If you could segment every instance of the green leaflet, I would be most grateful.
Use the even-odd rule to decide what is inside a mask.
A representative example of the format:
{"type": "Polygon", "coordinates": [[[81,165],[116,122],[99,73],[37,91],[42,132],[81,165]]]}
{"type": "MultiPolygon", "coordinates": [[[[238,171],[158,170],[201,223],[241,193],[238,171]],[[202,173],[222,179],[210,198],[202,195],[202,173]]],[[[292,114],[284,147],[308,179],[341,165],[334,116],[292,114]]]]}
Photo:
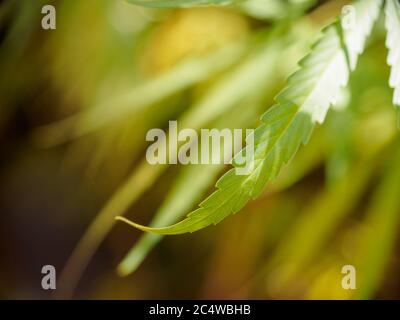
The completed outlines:
{"type": "MultiPolygon", "coordinates": [[[[199,107],[188,113],[181,121],[191,127],[200,127],[201,123],[207,123],[210,115],[224,114],[213,126],[220,128],[234,128],[243,127],[254,121],[261,112],[260,96],[272,95],[271,90],[274,85],[270,80],[270,75],[277,72],[282,44],[286,42],[286,38],[273,33],[271,40],[257,46],[252,54],[245,61],[218,83],[202,101],[199,107]],[[228,107],[233,112],[226,112],[228,107]],[[254,96],[259,97],[254,100],[254,96]]],[[[174,223],[180,220],[190,208],[200,200],[207,188],[211,186],[220,173],[224,165],[196,165],[183,168],[176,182],[169,193],[166,200],[157,212],[151,223],[152,226],[160,226],[174,223]]],[[[159,235],[151,234],[145,234],[137,242],[118,267],[118,272],[122,275],[127,275],[135,270],[154,246],[163,238],[159,235]]]]}
{"type": "MultiPolygon", "coordinates": [[[[183,169],[176,182],[169,193],[165,201],[156,214],[151,223],[152,226],[164,225],[173,223],[180,219],[189,208],[200,200],[206,188],[212,185],[221,170],[221,165],[195,165],[183,169]]],[[[300,151],[295,158],[300,161],[291,163],[284,177],[280,176],[272,186],[273,192],[278,192],[290,186],[300,179],[314,167],[316,162],[320,160],[320,154],[322,153],[318,151],[322,148],[322,139],[312,139],[313,147],[306,148],[300,151]]],[[[118,266],[118,273],[123,276],[128,275],[136,270],[149,253],[162,239],[162,235],[150,233],[144,233],[118,266]]],[[[316,136],[315,138],[321,138],[316,136]]]]}
{"type": "Polygon", "coordinates": [[[126,0],[129,2],[134,4],[143,6],[147,7],[160,8],[169,8],[184,7],[182,8],[189,7],[197,6],[218,5],[226,5],[231,4],[235,2],[240,2],[244,0],[126,0]]]}
{"type": "Polygon", "coordinates": [[[387,61],[392,68],[390,78],[389,84],[394,90],[393,104],[399,109],[398,120],[398,125],[400,128],[400,3],[395,0],[387,0],[385,9],[387,34],[386,45],[389,50],[389,53],[387,61]]]}
{"type": "MultiPolygon", "coordinates": [[[[200,100],[194,105],[179,119],[179,123],[185,127],[198,129],[216,119],[233,108],[241,101],[247,97],[251,97],[254,92],[260,91],[260,85],[276,73],[278,59],[282,44],[277,34],[261,35],[269,40],[274,37],[273,45],[268,41],[257,46],[255,51],[247,56],[245,60],[216,83],[213,88],[200,100]]],[[[119,214],[123,214],[134,201],[149,188],[167,167],[163,165],[155,166],[151,165],[144,159],[100,211],[85,233],[73,252],[66,266],[61,278],[64,285],[63,297],[68,296],[72,291],[86,266],[101,242],[113,226],[114,217],[119,214]]]]}
{"type": "MultiPolygon", "coordinates": [[[[224,163],[219,165],[192,165],[184,167],[173,185],[164,202],[151,221],[151,226],[160,226],[177,222],[184,216],[187,211],[201,199],[205,192],[213,183],[224,167],[224,163]]],[[[158,242],[162,239],[163,235],[145,233],[138,241],[123,260],[118,267],[118,273],[123,276],[128,275],[135,270],[158,242]]],[[[238,107],[242,106],[241,102],[229,116],[221,118],[218,122],[224,127],[230,123],[242,126],[250,120],[255,118],[254,114],[256,107],[249,108],[239,113],[238,107]]],[[[258,102],[257,108],[260,109],[258,102]]]]}
{"type": "Polygon", "coordinates": [[[348,83],[350,71],[355,69],[359,55],[363,52],[366,40],[371,31],[375,21],[378,16],[382,2],[381,0],[361,0],[354,3],[355,17],[356,21],[351,28],[343,28],[340,19],[323,30],[323,36],[313,47],[313,51],[299,63],[300,69],[289,78],[287,87],[277,96],[275,105],[262,116],[262,124],[255,130],[254,137],[255,146],[253,171],[248,175],[237,176],[234,168],[230,170],[216,184],[217,190],[200,204],[200,208],[190,213],[185,220],[169,227],[161,228],[151,228],[139,225],[121,217],[117,218],[141,230],[162,234],[179,234],[196,231],[212,224],[216,224],[231,214],[239,211],[249,200],[257,197],[263,190],[267,182],[276,178],[282,167],[291,160],[301,144],[306,144],[317,122],[322,123],[331,104],[335,103],[339,97],[341,88],[348,83]]]}
{"type": "Polygon", "coordinates": [[[324,156],[324,140],[321,136],[313,136],[308,145],[308,148],[303,148],[296,154],[296,158],[287,166],[282,170],[278,178],[270,184],[268,191],[270,193],[275,193],[280,192],[292,186],[298,182],[323,162],[324,156]]]}
{"type": "MultiPolygon", "coordinates": [[[[199,201],[208,187],[210,187],[218,176],[223,166],[219,165],[199,165],[197,166],[190,166],[183,169],[169,193],[167,198],[156,214],[151,223],[154,226],[169,224],[179,221],[190,208],[199,201]]],[[[118,274],[125,276],[135,271],[153,248],[162,240],[162,235],[147,233],[142,235],[140,239],[133,246],[129,252],[118,266],[118,274]]]]}

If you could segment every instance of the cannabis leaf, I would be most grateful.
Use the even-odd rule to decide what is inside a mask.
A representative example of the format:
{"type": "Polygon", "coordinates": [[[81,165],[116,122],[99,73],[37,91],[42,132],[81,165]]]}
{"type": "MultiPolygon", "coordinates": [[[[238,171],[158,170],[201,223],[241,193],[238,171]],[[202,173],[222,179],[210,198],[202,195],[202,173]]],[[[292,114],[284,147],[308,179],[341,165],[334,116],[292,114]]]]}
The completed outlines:
{"type": "Polygon", "coordinates": [[[236,2],[240,2],[244,0],[128,0],[128,2],[139,5],[148,7],[161,8],[188,7],[195,6],[216,5],[227,5],[236,2]]]}
{"type": "MultiPolygon", "coordinates": [[[[226,75],[225,79],[221,79],[215,87],[194,112],[189,113],[191,126],[204,123],[205,117],[215,114],[217,110],[232,109],[232,111],[226,113],[216,121],[212,122],[212,127],[219,128],[231,128],[248,127],[261,114],[263,97],[270,95],[274,85],[270,80],[271,74],[276,74],[279,68],[278,63],[283,45],[287,41],[285,36],[273,33],[268,41],[264,40],[262,45],[258,44],[255,49],[243,63],[226,75]],[[243,106],[247,107],[243,111],[243,106]]],[[[184,167],[169,191],[165,201],[156,213],[151,222],[152,227],[161,226],[175,223],[181,219],[185,214],[189,210],[202,199],[207,188],[211,187],[224,167],[224,164],[218,165],[209,164],[184,167]]],[[[138,241],[123,260],[118,267],[118,273],[124,276],[129,274],[136,269],[156,244],[163,238],[159,235],[146,233],[138,241]]],[[[230,154],[230,150],[226,149],[225,151],[230,154]]]]}
{"type": "MultiPolygon", "coordinates": [[[[201,203],[199,208],[188,215],[186,219],[172,226],[163,228],[151,228],[139,225],[122,217],[116,218],[139,229],[160,234],[179,234],[196,231],[212,224],[216,224],[231,214],[239,211],[249,200],[257,197],[263,190],[267,182],[276,178],[282,167],[290,161],[301,145],[307,143],[317,122],[322,123],[331,104],[335,103],[339,97],[341,88],[348,83],[350,72],[354,70],[359,56],[364,49],[366,39],[370,33],[379,13],[382,0],[362,0],[354,3],[355,20],[350,27],[345,27],[340,19],[323,30],[323,36],[313,47],[313,51],[299,63],[300,69],[289,78],[287,87],[277,96],[275,105],[262,116],[262,124],[254,131],[254,166],[249,175],[237,175],[235,169],[228,171],[216,184],[217,190],[201,203]]],[[[248,152],[248,146],[238,154],[248,152]]],[[[234,158],[233,165],[238,167],[234,158]]]]}
{"type": "MultiPolygon", "coordinates": [[[[244,61],[235,67],[214,83],[213,88],[177,120],[184,127],[197,129],[215,121],[225,113],[233,113],[232,109],[248,97],[258,96],[271,90],[271,77],[276,74],[280,53],[286,40],[280,33],[267,33],[263,31],[252,40],[248,54],[243,57],[244,61]]],[[[168,166],[152,166],[144,159],[114,194],[98,214],[74,250],[61,277],[66,296],[72,291],[86,266],[96,250],[113,225],[115,215],[124,213],[135,200],[151,187],[157,178],[166,170],[168,166]]],[[[202,69],[206,74],[218,66],[225,65],[220,52],[216,60],[216,56],[207,63],[200,66],[189,63],[190,68],[184,68],[186,76],[193,75],[197,79],[196,73],[202,69]]],[[[226,60],[233,60],[231,54],[238,51],[232,50],[225,47],[226,60]]],[[[231,119],[225,115],[223,128],[229,125],[231,119]]],[[[178,219],[174,221],[167,221],[163,220],[159,223],[175,223],[178,219]]],[[[179,214],[178,209],[175,205],[173,214],[179,214]]],[[[164,78],[161,83],[169,88],[164,78]]],[[[183,83],[187,83],[188,78],[184,77],[183,83]]],[[[240,118],[244,118],[245,113],[241,112],[240,118]]],[[[126,273],[127,267],[125,266],[122,273],[126,273]]],[[[244,53],[241,45],[239,52],[244,53]]],[[[129,268],[133,266],[130,259],[129,268]]],[[[243,123],[237,124],[240,128],[243,123]]],[[[232,117],[237,117],[234,113],[232,117]]],[[[135,257],[135,262],[139,262],[135,257]]],[[[153,81],[158,82],[157,78],[153,81]]]]}
{"type": "Polygon", "coordinates": [[[394,105],[399,109],[398,120],[398,124],[400,128],[400,3],[395,0],[387,0],[385,9],[386,19],[386,23],[387,35],[386,44],[389,50],[389,53],[387,61],[390,66],[392,67],[389,84],[395,90],[393,100],[394,105]]]}

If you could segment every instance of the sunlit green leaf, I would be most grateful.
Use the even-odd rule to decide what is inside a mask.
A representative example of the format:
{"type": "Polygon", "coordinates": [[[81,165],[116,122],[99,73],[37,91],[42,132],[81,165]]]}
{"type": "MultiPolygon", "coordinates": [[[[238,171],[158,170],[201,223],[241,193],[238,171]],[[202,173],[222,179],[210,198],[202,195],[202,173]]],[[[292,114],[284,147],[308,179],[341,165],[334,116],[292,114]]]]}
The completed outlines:
{"type": "MultiPolygon", "coordinates": [[[[257,44],[252,53],[248,55],[246,60],[220,79],[207,94],[189,109],[178,121],[183,127],[198,129],[213,121],[223,114],[234,108],[240,101],[255,95],[259,95],[260,86],[264,88],[264,93],[274,85],[268,80],[276,73],[278,60],[281,46],[284,40],[272,34],[272,43],[268,42],[260,47],[257,44]],[[264,84],[268,82],[268,87],[264,84]]],[[[100,243],[112,227],[115,216],[123,214],[132,203],[149,188],[168,166],[164,165],[152,166],[144,159],[127,180],[115,193],[98,214],[75,249],[63,274],[67,277],[62,281],[72,288],[75,284],[100,243]]],[[[269,34],[262,37],[270,39],[269,34]]]]}
{"type": "Polygon", "coordinates": [[[261,125],[256,129],[254,135],[255,147],[254,166],[249,175],[237,175],[233,168],[216,183],[217,190],[200,204],[200,208],[190,213],[186,219],[172,226],[163,228],[151,228],[142,226],[123,218],[119,219],[141,230],[162,234],[178,234],[196,231],[212,224],[216,224],[231,214],[237,212],[244,207],[249,200],[257,197],[263,190],[266,184],[277,176],[283,166],[290,161],[301,145],[307,143],[317,122],[323,122],[330,105],[336,102],[340,94],[340,89],[348,83],[350,71],[354,71],[359,55],[363,52],[366,39],[370,33],[380,10],[382,0],[363,0],[355,3],[354,8],[356,12],[354,23],[351,28],[342,28],[341,19],[325,29],[323,37],[314,46],[312,52],[300,62],[300,70],[289,78],[287,87],[280,93],[276,99],[277,104],[264,114],[261,125]]]}
{"type": "MultiPolygon", "coordinates": [[[[388,64],[392,67],[389,84],[394,90],[393,104],[399,109],[400,109],[400,3],[395,0],[387,0],[385,9],[386,19],[387,39],[386,44],[389,50],[389,55],[387,60],[388,64]]],[[[400,110],[399,111],[398,120],[398,124],[400,128],[400,110]]]]}
{"type": "MultiPolygon", "coordinates": [[[[248,112],[251,112],[250,120],[256,118],[260,113],[255,114],[252,105],[260,102],[251,102],[256,96],[265,96],[274,86],[269,80],[271,75],[277,68],[280,46],[284,41],[284,37],[274,37],[267,44],[255,49],[253,54],[241,65],[235,70],[227,74],[201,102],[198,107],[189,112],[182,121],[196,127],[198,122],[203,123],[208,121],[211,115],[216,116],[217,112],[222,113],[240,100],[239,107],[246,106],[244,111],[236,107],[232,113],[226,114],[217,122],[216,127],[244,127],[249,120],[248,112]]],[[[202,165],[204,166],[184,168],[180,176],[172,188],[165,202],[156,214],[152,222],[152,226],[160,226],[177,222],[201,197],[205,188],[210,186],[224,166],[220,165],[202,165]]],[[[136,244],[121,263],[118,270],[123,275],[130,273],[139,265],[148,253],[162,237],[160,235],[146,234],[136,244]]]]}

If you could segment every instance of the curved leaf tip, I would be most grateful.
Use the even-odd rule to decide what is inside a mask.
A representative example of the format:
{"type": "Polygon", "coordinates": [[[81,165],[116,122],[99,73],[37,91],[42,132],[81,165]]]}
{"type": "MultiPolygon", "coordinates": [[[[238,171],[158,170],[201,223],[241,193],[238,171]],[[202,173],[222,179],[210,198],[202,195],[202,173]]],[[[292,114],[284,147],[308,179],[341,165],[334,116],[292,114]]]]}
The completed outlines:
{"type": "Polygon", "coordinates": [[[136,223],[122,216],[117,216],[116,215],[115,220],[123,222],[137,229],[145,232],[149,232],[157,234],[163,234],[162,230],[165,228],[157,228],[147,227],[136,223]]]}

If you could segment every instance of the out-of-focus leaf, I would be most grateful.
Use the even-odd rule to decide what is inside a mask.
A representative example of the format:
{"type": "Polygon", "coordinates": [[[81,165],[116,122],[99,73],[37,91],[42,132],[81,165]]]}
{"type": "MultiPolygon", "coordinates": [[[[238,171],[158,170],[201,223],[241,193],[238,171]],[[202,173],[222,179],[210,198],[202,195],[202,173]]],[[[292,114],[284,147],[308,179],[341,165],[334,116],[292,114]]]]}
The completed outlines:
{"type": "Polygon", "coordinates": [[[184,8],[196,6],[217,5],[226,5],[231,4],[236,2],[247,1],[245,0],[126,0],[133,4],[149,7],[158,8],[175,8],[179,7],[184,8]]]}
{"type": "MultiPolygon", "coordinates": [[[[235,106],[242,100],[250,97],[259,90],[262,85],[266,91],[265,84],[276,72],[278,64],[276,62],[279,57],[281,40],[273,34],[275,44],[268,42],[260,48],[256,49],[255,53],[249,55],[243,63],[223,77],[208,94],[189,110],[178,122],[182,127],[198,129],[212,121],[235,106]]],[[[89,261],[102,240],[113,226],[115,216],[123,214],[128,207],[144,192],[148,189],[168,166],[164,165],[152,166],[144,159],[141,164],[127,180],[115,193],[90,226],[74,251],[63,273],[62,281],[65,285],[65,293],[59,292],[63,296],[69,296],[89,261]]]]}
{"type": "MultiPolygon", "coordinates": [[[[177,178],[163,205],[160,207],[150,225],[155,227],[173,223],[180,219],[184,214],[188,210],[200,199],[204,192],[215,180],[223,165],[197,165],[184,168],[177,178]]],[[[148,254],[163,237],[162,235],[147,233],[142,236],[125,257],[118,267],[118,274],[125,276],[135,271],[148,254]]]]}
{"type": "Polygon", "coordinates": [[[244,101],[255,95],[259,95],[259,90],[271,90],[275,84],[270,82],[271,77],[275,75],[278,69],[278,63],[280,56],[280,52],[285,44],[286,38],[280,34],[278,28],[266,36],[263,34],[260,40],[265,43],[257,44],[253,50],[239,66],[226,74],[216,85],[211,88],[205,97],[200,100],[198,104],[183,116],[181,126],[188,127],[200,128],[202,123],[207,123],[227,112],[231,108],[239,101],[244,101]]]}
{"type": "Polygon", "coordinates": [[[240,58],[245,51],[245,46],[243,42],[228,45],[210,54],[200,57],[191,58],[185,61],[161,75],[154,78],[122,95],[117,99],[110,101],[106,101],[77,115],[38,129],[35,135],[36,140],[41,144],[49,146],[63,142],[70,139],[78,137],[103,127],[123,117],[130,116],[136,112],[169,96],[202,81],[231,66],[240,58]]]}
{"type": "Polygon", "coordinates": [[[276,256],[271,260],[269,269],[279,268],[280,272],[280,278],[279,280],[282,285],[293,278],[302,268],[306,266],[326,242],[329,237],[346,215],[353,209],[368,186],[368,182],[371,177],[372,170],[371,160],[353,166],[350,174],[330,187],[315,198],[309,207],[305,209],[298,221],[293,224],[293,232],[288,235],[277,250],[276,256]]]}
{"type": "MultiPolygon", "coordinates": [[[[177,222],[184,214],[188,210],[201,198],[204,193],[213,183],[219,174],[225,166],[224,164],[216,165],[208,164],[210,165],[194,165],[184,167],[173,185],[164,202],[157,212],[152,220],[151,225],[156,227],[177,222]]],[[[163,238],[163,236],[149,233],[146,233],[140,238],[120,264],[117,271],[124,276],[134,272],[153,247],[163,238]]],[[[253,121],[259,114],[260,104],[259,100],[254,102],[242,102],[234,109],[232,113],[223,117],[215,123],[214,127],[219,128],[231,127],[232,128],[245,127],[248,123],[253,121]],[[239,113],[239,109],[245,105],[247,105],[246,109],[239,113]]],[[[232,152],[226,148],[224,151],[227,153],[232,152]]],[[[268,90],[260,91],[265,94],[268,90]]],[[[254,94],[259,96],[260,92],[254,94]]],[[[225,154],[224,158],[229,155],[225,154]]]]}
{"type": "MultiPolygon", "coordinates": [[[[386,17],[386,21],[387,37],[386,44],[389,50],[389,53],[387,61],[392,68],[389,84],[394,89],[394,93],[393,102],[396,107],[400,109],[400,3],[395,0],[387,0],[385,10],[386,17]]],[[[400,128],[400,111],[399,109],[398,120],[398,125],[400,128]]]]}
{"type": "Polygon", "coordinates": [[[258,196],[263,190],[268,181],[275,179],[283,166],[291,160],[301,145],[307,143],[317,122],[323,122],[330,105],[337,101],[342,87],[348,84],[350,71],[354,71],[357,64],[358,56],[363,52],[366,39],[369,35],[380,10],[382,0],[357,1],[354,5],[357,20],[352,28],[342,28],[341,21],[337,21],[324,30],[324,35],[315,45],[312,52],[300,62],[301,69],[290,77],[288,86],[276,97],[277,104],[264,114],[262,118],[263,124],[257,128],[254,134],[255,151],[252,171],[247,175],[237,175],[235,168],[226,173],[216,184],[217,190],[200,204],[200,208],[190,213],[186,219],[172,226],[163,228],[149,228],[121,218],[125,222],[141,230],[162,234],[179,234],[196,231],[213,224],[217,224],[229,215],[242,209],[249,200],[258,196]]]}
{"type": "Polygon", "coordinates": [[[400,219],[400,199],[399,195],[400,185],[400,148],[397,147],[397,154],[395,154],[387,167],[386,172],[373,197],[371,205],[367,213],[366,222],[365,226],[367,230],[363,237],[362,248],[359,261],[356,265],[358,278],[357,279],[357,290],[355,293],[355,298],[360,299],[370,299],[378,287],[384,275],[384,268],[388,264],[398,231],[400,219]]]}
{"type": "MultiPolygon", "coordinates": [[[[267,94],[274,87],[269,80],[272,73],[277,70],[277,63],[283,39],[275,38],[269,42],[257,49],[255,53],[244,63],[232,72],[227,74],[221,82],[213,88],[207,97],[201,103],[201,107],[196,108],[182,120],[185,127],[186,122],[197,127],[199,123],[208,122],[209,114],[214,114],[218,108],[221,114],[226,110],[222,108],[229,108],[239,101],[254,100],[254,97],[267,94]]],[[[184,212],[192,207],[199,199],[204,189],[210,185],[224,166],[207,165],[196,168],[185,168],[179,179],[171,191],[166,201],[154,218],[151,225],[158,226],[174,223],[183,216],[184,212]]],[[[146,234],[139,241],[119,266],[120,273],[125,275],[133,271],[157,242],[162,238],[160,235],[146,234]]],[[[242,111],[235,109],[236,115],[225,115],[220,121],[224,127],[237,123],[236,127],[243,127],[243,121],[250,109],[247,105],[246,110],[242,111]],[[242,120],[238,123],[238,117],[242,120]]]]}
{"type": "Polygon", "coordinates": [[[354,149],[351,143],[354,122],[352,118],[352,113],[347,110],[336,112],[330,117],[330,121],[328,121],[326,128],[327,129],[326,136],[325,147],[330,150],[327,151],[328,157],[327,155],[326,169],[325,169],[327,184],[332,184],[346,176],[351,168],[352,160],[354,160],[354,149]],[[339,136],[337,132],[342,132],[339,136]]]}
{"type": "Polygon", "coordinates": [[[237,5],[239,9],[248,15],[255,18],[260,19],[278,19],[283,17],[287,14],[288,10],[288,3],[280,0],[249,0],[244,2],[237,5]]]}
{"type": "MultiPolygon", "coordinates": [[[[373,173],[381,154],[390,147],[397,133],[393,125],[391,129],[382,134],[374,144],[373,148],[358,158],[352,157],[346,161],[348,168],[331,181],[327,181],[326,190],[322,191],[305,210],[293,225],[293,233],[286,237],[277,251],[268,268],[283,267],[281,282],[289,281],[296,275],[304,271],[304,267],[317,255],[340,224],[358,203],[368,187],[373,173]]],[[[341,120],[351,128],[354,133],[363,130],[371,131],[368,127],[371,119],[375,120],[387,113],[385,107],[380,111],[376,111],[362,122],[354,121],[348,122],[341,116],[334,120],[341,120]]],[[[364,137],[358,137],[349,148],[353,149],[364,137]]],[[[331,151],[327,147],[325,151],[329,155],[331,151]]],[[[392,118],[385,117],[385,123],[392,118]]],[[[372,131],[379,131],[379,127],[372,131]]],[[[328,133],[333,131],[327,129],[328,133]]],[[[327,141],[331,141],[330,136],[327,141]]]]}

